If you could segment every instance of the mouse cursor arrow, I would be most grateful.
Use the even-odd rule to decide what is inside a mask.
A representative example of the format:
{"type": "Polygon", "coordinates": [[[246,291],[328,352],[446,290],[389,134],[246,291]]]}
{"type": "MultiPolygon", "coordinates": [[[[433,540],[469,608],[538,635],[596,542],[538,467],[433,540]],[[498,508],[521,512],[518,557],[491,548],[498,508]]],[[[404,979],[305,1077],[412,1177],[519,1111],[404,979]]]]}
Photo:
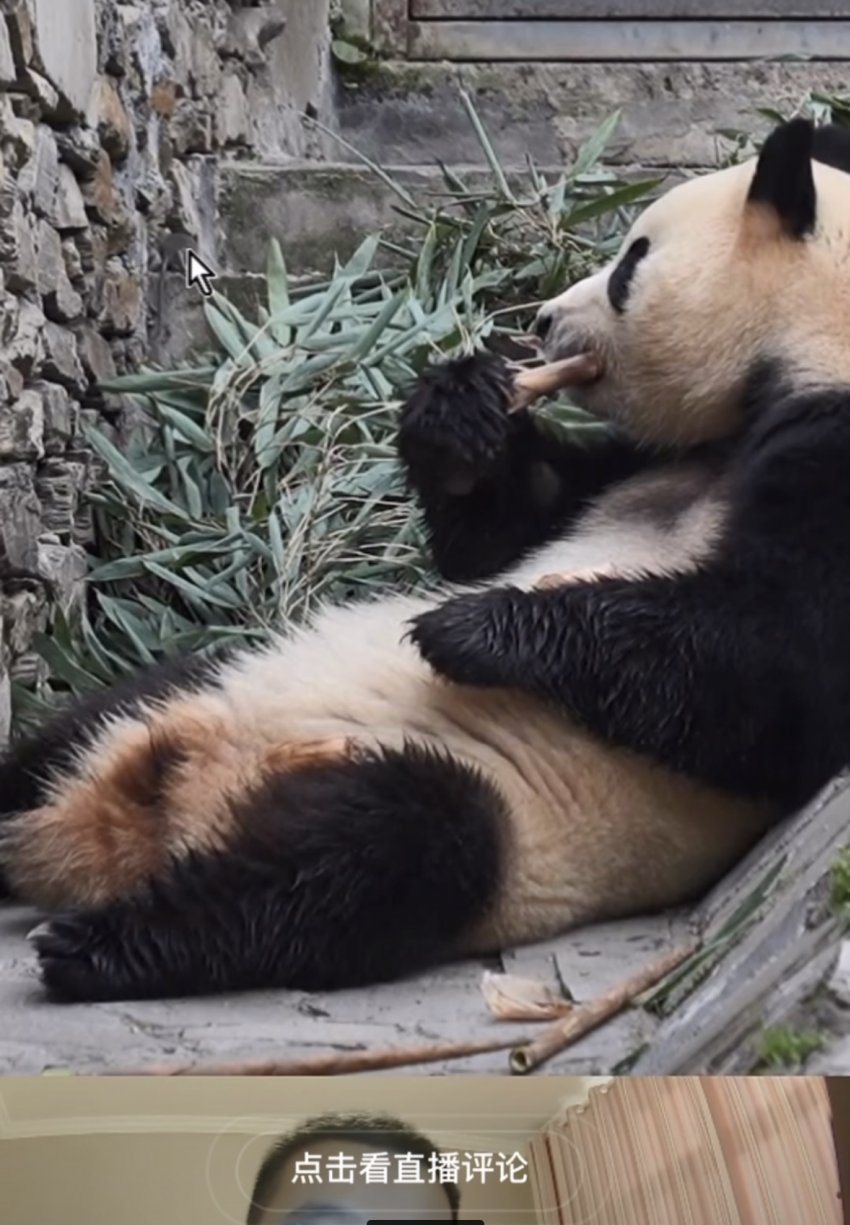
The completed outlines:
{"type": "Polygon", "coordinates": [[[186,253],[185,265],[186,269],[186,284],[189,289],[197,286],[205,297],[211,297],[213,290],[211,282],[216,279],[217,273],[210,267],[192,250],[188,249],[186,253]]]}

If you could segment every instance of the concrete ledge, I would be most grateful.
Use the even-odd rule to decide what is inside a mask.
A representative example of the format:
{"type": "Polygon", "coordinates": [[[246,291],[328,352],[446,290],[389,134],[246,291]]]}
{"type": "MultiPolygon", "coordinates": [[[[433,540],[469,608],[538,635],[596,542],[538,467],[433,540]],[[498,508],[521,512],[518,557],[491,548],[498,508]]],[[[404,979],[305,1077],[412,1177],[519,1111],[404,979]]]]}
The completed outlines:
{"type": "Polygon", "coordinates": [[[427,164],[437,158],[481,164],[482,152],[457,92],[461,84],[470,92],[499,156],[509,165],[523,165],[527,154],[542,164],[555,164],[572,155],[607,116],[620,109],[623,118],[611,148],[610,161],[656,166],[713,166],[724,143],[717,136],[719,129],[765,130],[769,123],[756,113],[761,106],[795,109],[809,89],[842,92],[848,83],[844,65],[794,62],[712,63],[551,63],[414,64],[392,60],[376,67],[367,81],[337,87],[338,128],[341,135],[365,155],[381,162],[427,164]]]}
{"type": "MultiPolygon", "coordinates": [[[[592,18],[602,20],[630,18],[645,19],[718,19],[740,20],[743,14],[740,0],[569,0],[568,15],[570,19],[592,18]]],[[[452,20],[466,19],[491,20],[517,17],[526,21],[565,18],[565,0],[410,0],[410,13],[413,18],[452,20]]],[[[845,0],[747,0],[745,16],[749,19],[770,18],[839,18],[847,15],[845,0]]]]}
{"type": "Polygon", "coordinates": [[[474,21],[412,22],[407,35],[410,59],[467,61],[506,60],[521,62],[556,59],[566,61],[606,60],[638,62],[676,60],[733,61],[800,56],[829,61],[850,59],[850,21],[620,21],[474,21]]]}
{"type": "MultiPolygon", "coordinates": [[[[396,210],[404,204],[371,169],[344,164],[318,166],[314,163],[248,166],[237,162],[223,167],[221,181],[221,223],[225,238],[221,266],[231,273],[263,272],[270,238],[278,237],[292,273],[331,269],[335,252],[342,260],[351,254],[368,234],[382,232],[389,240],[401,240],[410,235],[424,238],[424,228],[396,210]]],[[[423,208],[432,200],[449,197],[442,174],[437,167],[389,166],[388,170],[423,208]]],[[[490,174],[479,166],[455,168],[472,190],[480,189],[492,181],[490,174]]],[[[555,179],[560,169],[541,167],[555,179]]]]}

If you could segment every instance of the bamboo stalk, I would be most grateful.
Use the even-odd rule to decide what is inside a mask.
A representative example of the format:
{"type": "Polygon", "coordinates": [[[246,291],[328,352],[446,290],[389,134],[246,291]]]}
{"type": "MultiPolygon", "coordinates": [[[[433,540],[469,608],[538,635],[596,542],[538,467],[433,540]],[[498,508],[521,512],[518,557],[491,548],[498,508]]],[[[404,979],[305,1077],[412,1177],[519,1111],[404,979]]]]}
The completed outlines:
{"type": "Polygon", "coordinates": [[[510,1069],[515,1074],[523,1075],[529,1073],[622,1010],[644,992],[654,986],[696,952],[699,945],[695,942],[687,946],[676,949],[596,999],[577,1007],[569,1017],[546,1028],[540,1035],[529,1042],[515,1047],[510,1056],[510,1069]]]}
{"type": "Polygon", "coordinates": [[[557,393],[567,387],[593,381],[601,374],[602,368],[598,359],[593,354],[587,353],[530,368],[522,368],[517,371],[514,381],[515,394],[510,411],[515,412],[527,407],[539,398],[557,393]]]}
{"type": "Polygon", "coordinates": [[[197,1061],[171,1064],[152,1064],[138,1068],[96,1073],[114,1076],[279,1076],[330,1076],[382,1070],[430,1063],[507,1050],[516,1045],[516,1039],[501,1038],[469,1042],[429,1043],[415,1046],[336,1051],[289,1060],[270,1058],[221,1063],[197,1061]]]}

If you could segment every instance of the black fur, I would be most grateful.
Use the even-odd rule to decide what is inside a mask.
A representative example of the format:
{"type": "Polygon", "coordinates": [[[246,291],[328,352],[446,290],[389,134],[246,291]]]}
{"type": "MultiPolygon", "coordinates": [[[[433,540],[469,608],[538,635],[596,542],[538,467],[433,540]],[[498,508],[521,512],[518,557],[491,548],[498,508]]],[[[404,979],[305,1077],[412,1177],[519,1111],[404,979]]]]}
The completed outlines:
{"type": "Polygon", "coordinates": [[[632,281],[639,264],[650,252],[650,243],[647,238],[642,237],[633,242],[623,257],[614,269],[608,281],[607,294],[613,310],[619,314],[624,313],[630,292],[632,281]]]}
{"type": "Polygon", "coordinates": [[[836,169],[850,173],[850,130],[835,124],[821,125],[815,129],[813,140],[813,156],[817,161],[831,166],[836,169]]]}
{"type": "Polygon", "coordinates": [[[775,129],[767,139],[762,149],[749,195],[751,201],[768,205],[775,210],[787,232],[795,238],[802,238],[814,230],[817,210],[816,193],[812,163],[814,152],[814,127],[810,120],[796,119],[775,129]]]}
{"type": "Polygon", "coordinates": [[[499,888],[505,829],[504,801],[481,775],[445,754],[412,745],[402,752],[388,751],[354,762],[282,774],[244,805],[237,817],[243,831],[233,852],[177,863],[170,877],[134,900],[56,918],[35,940],[44,980],[53,998],[69,1001],[163,997],[265,987],[323,990],[358,986],[404,975],[457,954],[459,936],[484,913],[499,888]]]}
{"type": "Polygon", "coordinates": [[[398,450],[423,510],[434,562],[445,579],[469,582],[493,576],[522,557],[528,551],[557,536],[606,485],[643,470],[660,459],[611,434],[591,445],[582,445],[537,422],[526,412],[508,414],[510,376],[505,362],[495,355],[477,354],[429,368],[402,410],[398,450]]]}
{"type": "Polygon", "coordinates": [[[517,686],[557,701],[598,736],[737,794],[770,799],[789,811],[809,798],[850,760],[850,446],[850,391],[795,394],[763,375],[753,388],[752,424],[727,470],[731,514],[719,552],[696,574],[631,581],[611,579],[529,594],[504,587],[454,599],[414,620],[410,636],[438,673],[462,683],[517,686]]]}
{"type": "Polygon", "coordinates": [[[106,720],[112,715],[121,713],[132,714],[145,701],[167,698],[180,690],[192,690],[209,683],[224,657],[223,651],[214,655],[187,657],[168,660],[128,678],[118,684],[71,703],[60,716],[50,721],[34,735],[11,746],[0,760],[0,818],[35,807],[43,801],[46,780],[51,773],[70,765],[75,755],[93,741],[106,720]]]}

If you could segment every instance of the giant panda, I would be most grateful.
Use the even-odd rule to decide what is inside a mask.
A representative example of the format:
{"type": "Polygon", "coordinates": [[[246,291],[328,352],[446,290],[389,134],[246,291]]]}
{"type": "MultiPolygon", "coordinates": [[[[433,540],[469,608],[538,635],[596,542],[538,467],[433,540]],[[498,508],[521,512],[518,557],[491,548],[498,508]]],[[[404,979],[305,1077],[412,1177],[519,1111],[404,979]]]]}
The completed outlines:
{"type": "Polygon", "coordinates": [[[51,913],[31,935],[49,996],[64,1001],[161,997],[271,987],[311,990],[352,987],[559,934],[579,924],[663,908],[697,897],[775,822],[811,798],[850,757],[850,135],[796,119],[775,129],[757,159],[677,185],[640,215],[615,262],[542,307],[536,328],[550,360],[590,354],[598,368],[573,398],[609,425],[592,444],[556,433],[531,412],[509,413],[511,374],[501,357],[480,352],[429,367],[401,410],[398,450],[421,508],[442,585],[434,594],[383,597],[322,611],[308,628],[289,630],[263,648],[173,661],[81,704],[8,753],[0,769],[0,861],[8,890],[51,913]]]}

